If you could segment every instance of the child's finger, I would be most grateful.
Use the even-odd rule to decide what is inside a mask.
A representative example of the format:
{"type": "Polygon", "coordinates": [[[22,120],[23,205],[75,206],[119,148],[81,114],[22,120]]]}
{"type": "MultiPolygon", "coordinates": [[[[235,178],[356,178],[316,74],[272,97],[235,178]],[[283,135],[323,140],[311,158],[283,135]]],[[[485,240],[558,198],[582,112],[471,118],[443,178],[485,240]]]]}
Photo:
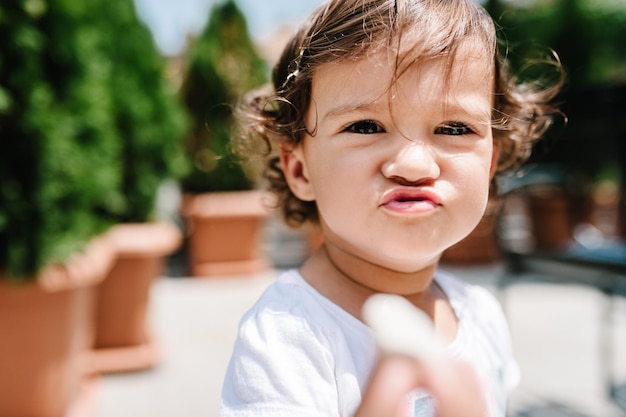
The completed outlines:
{"type": "Polygon", "coordinates": [[[486,417],[486,410],[483,392],[472,368],[467,364],[449,357],[445,354],[442,341],[436,336],[431,319],[402,297],[389,294],[376,294],[368,299],[363,310],[363,315],[366,322],[372,329],[385,358],[372,378],[370,385],[363,398],[363,414],[357,414],[358,417],[400,417],[398,407],[409,392],[419,387],[426,388],[435,399],[439,417],[486,417]]]}
{"type": "Polygon", "coordinates": [[[375,371],[371,379],[370,384],[364,395],[361,405],[354,417],[410,417],[410,410],[405,399],[409,392],[423,383],[419,365],[416,361],[410,358],[401,356],[394,356],[383,360],[375,371]]]}
{"type": "Polygon", "coordinates": [[[449,358],[424,364],[422,368],[423,376],[422,380],[424,388],[428,390],[435,399],[439,417],[484,417],[488,415],[484,397],[484,393],[474,370],[468,363],[449,358]]]}

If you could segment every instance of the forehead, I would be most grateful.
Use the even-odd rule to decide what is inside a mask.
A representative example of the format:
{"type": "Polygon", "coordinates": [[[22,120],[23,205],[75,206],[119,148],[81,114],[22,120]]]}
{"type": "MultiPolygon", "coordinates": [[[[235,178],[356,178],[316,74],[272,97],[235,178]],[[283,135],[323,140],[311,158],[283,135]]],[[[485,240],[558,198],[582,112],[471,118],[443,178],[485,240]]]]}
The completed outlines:
{"type": "Polygon", "coordinates": [[[314,71],[312,83],[312,98],[316,106],[331,108],[331,112],[341,111],[342,107],[355,108],[366,103],[387,103],[391,101],[409,100],[413,103],[444,105],[457,103],[462,106],[465,102],[478,100],[484,111],[490,112],[493,98],[494,82],[494,66],[493,57],[484,51],[477,42],[467,42],[460,44],[453,54],[424,58],[407,64],[399,63],[397,56],[382,50],[372,51],[359,60],[330,63],[322,65],[314,71]]]}

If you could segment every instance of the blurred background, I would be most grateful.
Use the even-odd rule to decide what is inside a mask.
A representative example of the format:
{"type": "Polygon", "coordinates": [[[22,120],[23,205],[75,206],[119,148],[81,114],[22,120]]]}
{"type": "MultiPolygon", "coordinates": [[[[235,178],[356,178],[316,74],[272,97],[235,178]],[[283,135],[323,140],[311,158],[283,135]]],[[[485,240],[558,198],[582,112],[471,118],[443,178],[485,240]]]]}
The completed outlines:
{"type": "MultiPolygon", "coordinates": [[[[322,0],[242,0],[130,0],[75,2],[68,0],[17,0],[0,5],[0,284],[0,417],[217,416],[221,384],[241,316],[282,270],[298,266],[322,241],[316,229],[292,230],[283,225],[256,181],[260,161],[239,159],[232,151],[232,104],[244,93],[269,81],[271,68],[294,29],[322,0]]],[[[442,267],[473,283],[485,286],[499,296],[511,325],[514,349],[522,369],[522,384],[511,396],[509,416],[626,416],[626,21],[626,0],[485,0],[484,5],[499,25],[503,48],[521,82],[530,79],[554,80],[560,74],[545,61],[555,50],[565,69],[567,83],[559,98],[564,114],[533,150],[530,160],[520,170],[499,176],[499,194],[475,232],[443,254],[442,267]]]]}

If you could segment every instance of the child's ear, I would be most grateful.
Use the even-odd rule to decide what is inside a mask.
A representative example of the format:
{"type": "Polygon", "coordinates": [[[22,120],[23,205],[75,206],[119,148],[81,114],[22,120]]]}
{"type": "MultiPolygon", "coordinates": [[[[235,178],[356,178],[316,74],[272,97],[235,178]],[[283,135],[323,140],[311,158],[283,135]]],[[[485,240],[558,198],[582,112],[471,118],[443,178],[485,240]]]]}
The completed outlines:
{"type": "Polygon", "coordinates": [[[301,200],[306,201],[315,201],[315,195],[311,184],[308,177],[308,172],[305,159],[303,153],[302,146],[281,145],[279,157],[286,180],[293,194],[301,200]]]}

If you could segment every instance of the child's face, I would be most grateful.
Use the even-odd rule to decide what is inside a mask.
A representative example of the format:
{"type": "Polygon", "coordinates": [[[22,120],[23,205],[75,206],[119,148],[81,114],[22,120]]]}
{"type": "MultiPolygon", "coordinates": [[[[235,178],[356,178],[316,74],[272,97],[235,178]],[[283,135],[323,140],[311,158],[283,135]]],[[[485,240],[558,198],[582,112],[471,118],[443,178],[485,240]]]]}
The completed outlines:
{"type": "Polygon", "coordinates": [[[434,59],[412,67],[389,89],[394,61],[382,53],[374,54],[360,61],[324,65],[314,73],[311,104],[306,117],[306,126],[315,136],[306,136],[300,146],[282,156],[286,175],[292,190],[300,199],[316,201],[326,242],[356,257],[396,271],[413,272],[437,261],[442,251],[466,236],[478,223],[486,206],[490,181],[495,162],[491,125],[493,82],[489,59],[469,46],[459,50],[452,70],[447,74],[445,59],[434,59]]]}

